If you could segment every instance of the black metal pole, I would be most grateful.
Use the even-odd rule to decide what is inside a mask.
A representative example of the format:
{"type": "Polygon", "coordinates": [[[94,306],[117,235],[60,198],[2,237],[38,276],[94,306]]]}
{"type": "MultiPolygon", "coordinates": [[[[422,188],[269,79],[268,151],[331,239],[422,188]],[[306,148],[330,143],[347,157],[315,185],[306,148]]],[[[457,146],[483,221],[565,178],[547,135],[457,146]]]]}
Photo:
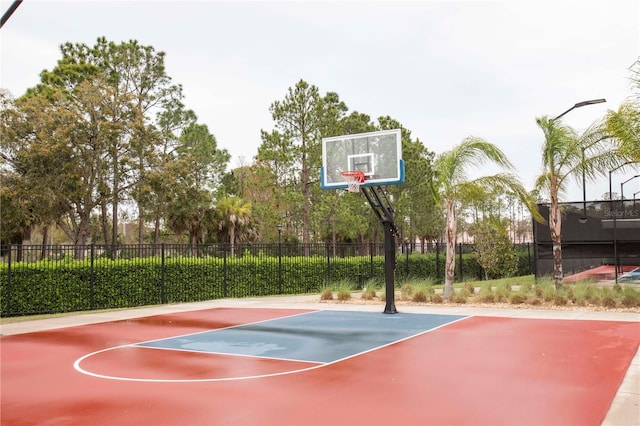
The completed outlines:
{"type": "Polygon", "coordinates": [[[435,261],[436,269],[436,282],[441,282],[439,281],[440,277],[440,255],[439,257],[440,251],[439,242],[437,241],[435,242],[436,254],[436,263],[435,261]]]}
{"type": "Polygon", "coordinates": [[[614,256],[615,284],[619,283],[618,282],[618,265],[617,242],[617,204],[615,200],[612,200],[613,204],[613,236],[614,252],[614,256]]]}
{"type": "Polygon", "coordinates": [[[459,276],[460,281],[463,281],[463,258],[462,247],[462,243],[458,243],[459,257],[459,270],[460,278],[459,276]]]}
{"type": "Polygon", "coordinates": [[[12,269],[12,245],[8,243],[7,247],[8,247],[7,270],[7,285],[6,300],[6,314],[9,315],[11,314],[11,291],[12,269]]]}
{"type": "Polygon", "coordinates": [[[20,5],[21,4],[23,0],[15,0],[11,5],[7,11],[2,15],[0,22],[0,27],[1,29],[15,11],[20,5]]]}
{"type": "Polygon", "coordinates": [[[281,233],[282,229],[281,226],[278,226],[278,278],[279,290],[279,294],[282,294],[282,250],[281,233]]]}
{"type": "Polygon", "coordinates": [[[393,218],[393,210],[388,199],[380,186],[377,187],[361,187],[361,189],[375,213],[378,217],[384,228],[385,236],[385,280],[386,302],[384,313],[390,314],[398,312],[395,306],[395,287],[394,283],[395,271],[395,263],[396,249],[395,236],[399,234],[393,218]]]}
{"type": "Polygon", "coordinates": [[[581,223],[585,223],[587,220],[586,194],[586,177],[584,161],[585,161],[585,148],[582,148],[582,172],[583,206],[583,217],[579,219],[581,223]]]}
{"type": "Polygon", "coordinates": [[[390,314],[394,314],[398,312],[395,305],[395,287],[394,283],[395,265],[395,235],[393,223],[386,222],[383,222],[385,233],[385,279],[386,303],[384,313],[390,314]]]}
{"type": "Polygon", "coordinates": [[[95,290],[94,285],[95,280],[94,278],[95,274],[94,267],[95,249],[95,245],[93,242],[90,247],[90,309],[93,310],[95,309],[95,296],[94,294],[95,290]]]}
{"type": "Polygon", "coordinates": [[[161,246],[161,301],[162,305],[167,303],[166,292],[166,285],[165,281],[166,267],[165,258],[166,260],[165,251],[165,243],[162,243],[161,246]]]}

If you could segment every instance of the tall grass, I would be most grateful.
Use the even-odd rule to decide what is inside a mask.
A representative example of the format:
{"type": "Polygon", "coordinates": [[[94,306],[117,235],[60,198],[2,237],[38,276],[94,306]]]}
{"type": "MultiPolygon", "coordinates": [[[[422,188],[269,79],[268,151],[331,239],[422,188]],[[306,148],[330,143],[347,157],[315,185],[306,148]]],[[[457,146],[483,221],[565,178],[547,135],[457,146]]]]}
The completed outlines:
{"type": "MultiPolygon", "coordinates": [[[[558,290],[551,278],[542,278],[537,280],[532,276],[483,281],[469,281],[455,284],[455,291],[450,299],[450,303],[506,304],[525,306],[559,306],[616,308],[635,309],[640,308],[640,286],[612,287],[597,284],[589,279],[575,283],[566,283],[558,290]]],[[[420,279],[416,277],[410,277],[397,283],[397,290],[400,301],[411,303],[442,303],[442,285],[436,285],[432,279],[420,279]]],[[[362,299],[373,300],[377,298],[381,301],[386,301],[385,289],[380,281],[365,282],[362,299]]],[[[346,292],[349,287],[343,282],[338,291],[346,292]]]]}

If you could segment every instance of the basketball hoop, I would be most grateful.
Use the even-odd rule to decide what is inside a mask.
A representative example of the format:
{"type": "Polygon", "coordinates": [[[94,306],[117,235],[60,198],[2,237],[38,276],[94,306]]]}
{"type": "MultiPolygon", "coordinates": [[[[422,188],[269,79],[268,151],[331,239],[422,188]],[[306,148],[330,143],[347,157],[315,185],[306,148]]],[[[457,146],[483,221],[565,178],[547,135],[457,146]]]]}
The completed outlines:
{"type": "Polygon", "coordinates": [[[359,170],[353,171],[345,171],[341,172],[341,174],[348,185],[347,190],[355,193],[359,192],[361,184],[365,182],[365,176],[364,172],[359,170]]]}

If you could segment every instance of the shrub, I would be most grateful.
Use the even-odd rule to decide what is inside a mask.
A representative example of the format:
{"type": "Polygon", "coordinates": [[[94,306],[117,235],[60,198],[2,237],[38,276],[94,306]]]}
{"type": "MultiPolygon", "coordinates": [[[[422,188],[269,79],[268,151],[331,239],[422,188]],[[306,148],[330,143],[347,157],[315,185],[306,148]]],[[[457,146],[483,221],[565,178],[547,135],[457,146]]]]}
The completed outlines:
{"type": "Polygon", "coordinates": [[[341,289],[337,291],[337,299],[341,301],[343,301],[351,299],[351,291],[348,289],[341,289]]]}
{"type": "Polygon", "coordinates": [[[553,299],[553,303],[558,306],[564,306],[568,303],[568,299],[566,295],[564,293],[558,292],[554,294],[553,299]]]}
{"type": "Polygon", "coordinates": [[[610,308],[615,308],[617,304],[614,298],[610,295],[606,295],[601,298],[601,304],[603,307],[610,308]]]}
{"type": "Polygon", "coordinates": [[[347,280],[342,280],[337,283],[337,287],[336,294],[338,300],[343,301],[351,299],[351,292],[354,287],[353,283],[347,280]]]}
{"type": "Polygon", "coordinates": [[[625,287],[622,291],[622,297],[621,302],[622,306],[629,308],[640,307],[640,292],[633,288],[625,287]]]}
{"type": "Polygon", "coordinates": [[[511,295],[509,300],[511,304],[521,304],[525,303],[526,299],[526,296],[522,294],[518,293],[511,294],[511,295]]]}
{"type": "Polygon", "coordinates": [[[494,294],[495,293],[496,302],[500,302],[508,300],[511,290],[511,285],[504,281],[502,281],[497,284],[494,294]]]}
{"type": "Polygon", "coordinates": [[[376,289],[371,287],[366,287],[363,291],[361,297],[366,300],[371,300],[375,298],[376,296],[376,289]]]}
{"type": "Polygon", "coordinates": [[[537,298],[538,297],[542,297],[543,295],[543,287],[540,285],[535,285],[533,288],[534,292],[537,298]]]}
{"type": "Polygon", "coordinates": [[[331,290],[329,289],[324,289],[321,294],[320,298],[322,299],[320,300],[332,300],[333,298],[333,294],[331,290]]]}
{"type": "Polygon", "coordinates": [[[573,288],[574,299],[573,300],[577,305],[582,306],[586,306],[587,302],[591,301],[594,296],[594,286],[588,282],[582,281],[576,284],[573,288]]]}
{"type": "Polygon", "coordinates": [[[483,283],[477,296],[476,295],[476,300],[481,303],[493,303],[497,300],[492,290],[491,284],[485,283],[483,283]]]}
{"type": "Polygon", "coordinates": [[[575,299],[576,300],[573,288],[570,286],[565,286],[564,289],[564,294],[568,301],[575,303],[575,299]]]}
{"type": "Polygon", "coordinates": [[[435,294],[431,295],[430,299],[432,303],[436,303],[438,304],[443,303],[444,299],[443,298],[440,294],[435,294]]]}
{"type": "Polygon", "coordinates": [[[554,285],[551,283],[545,283],[541,285],[542,287],[542,292],[541,296],[545,302],[550,302],[554,300],[556,294],[556,290],[554,285]]]}
{"type": "Polygon", "coordinates": [[[486,293],[483,293],[479,294],[476,298],[477,301],[481,303],[495,303],[496,298],[494,294],[490,292],[486,293]]]}
{"type": "Polygon", "coordinates": [[[525,303],[533,306],[537,306],[541,304],[541,300],[534,296],[529,296],[526,301],[525,303]]]}
{"type": "Polygon", "coordinates": [[[370,289],[378,290],[381,288],[383,283],[378,279],[374,278],[368,278],[364,283],[364,288],[367,289],[372,288],[370,289]]]}
{"type": "Polygon", "coordinates": [[[455,292],[451,296],[451,301],[458,304],[463,304],[467,303],[468,298],[468,294],[463,288],[461,291],[455,292]]]}
{"type": "Polygon", "coordinates": [[[410,299],[414,291],[413,286],[414,285],[408,283],[401,286],[400,290],[402,299],[410,299]]]}
{"type": "Polygon", "coordinates": [[[474,294],[475,292],[475,286],[470,282],[465,282],[463,288],[468,291],[469,294],[474,294]]]}
{"type": "Polygon", "coordinates": [[[428,301],[427,295],[426,294],[424,290],[420,289],[419,288],[413,295],[411,299],[413,302],[420,303],[424,303],[428,301]]]}

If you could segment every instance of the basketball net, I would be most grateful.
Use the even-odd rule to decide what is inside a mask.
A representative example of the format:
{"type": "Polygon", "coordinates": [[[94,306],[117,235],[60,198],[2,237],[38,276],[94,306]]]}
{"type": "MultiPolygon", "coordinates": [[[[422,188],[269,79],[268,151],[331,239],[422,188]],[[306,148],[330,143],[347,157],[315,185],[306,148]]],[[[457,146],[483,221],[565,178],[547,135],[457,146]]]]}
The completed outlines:
{"type": "Polygon", "coordinates": [[[341,172],[341,174],[348,185],[347,190],[355,193],[359,192],[361,184],[365,182],[365,175],[363,171],[359,171],[347,171],[341,172]]]}

